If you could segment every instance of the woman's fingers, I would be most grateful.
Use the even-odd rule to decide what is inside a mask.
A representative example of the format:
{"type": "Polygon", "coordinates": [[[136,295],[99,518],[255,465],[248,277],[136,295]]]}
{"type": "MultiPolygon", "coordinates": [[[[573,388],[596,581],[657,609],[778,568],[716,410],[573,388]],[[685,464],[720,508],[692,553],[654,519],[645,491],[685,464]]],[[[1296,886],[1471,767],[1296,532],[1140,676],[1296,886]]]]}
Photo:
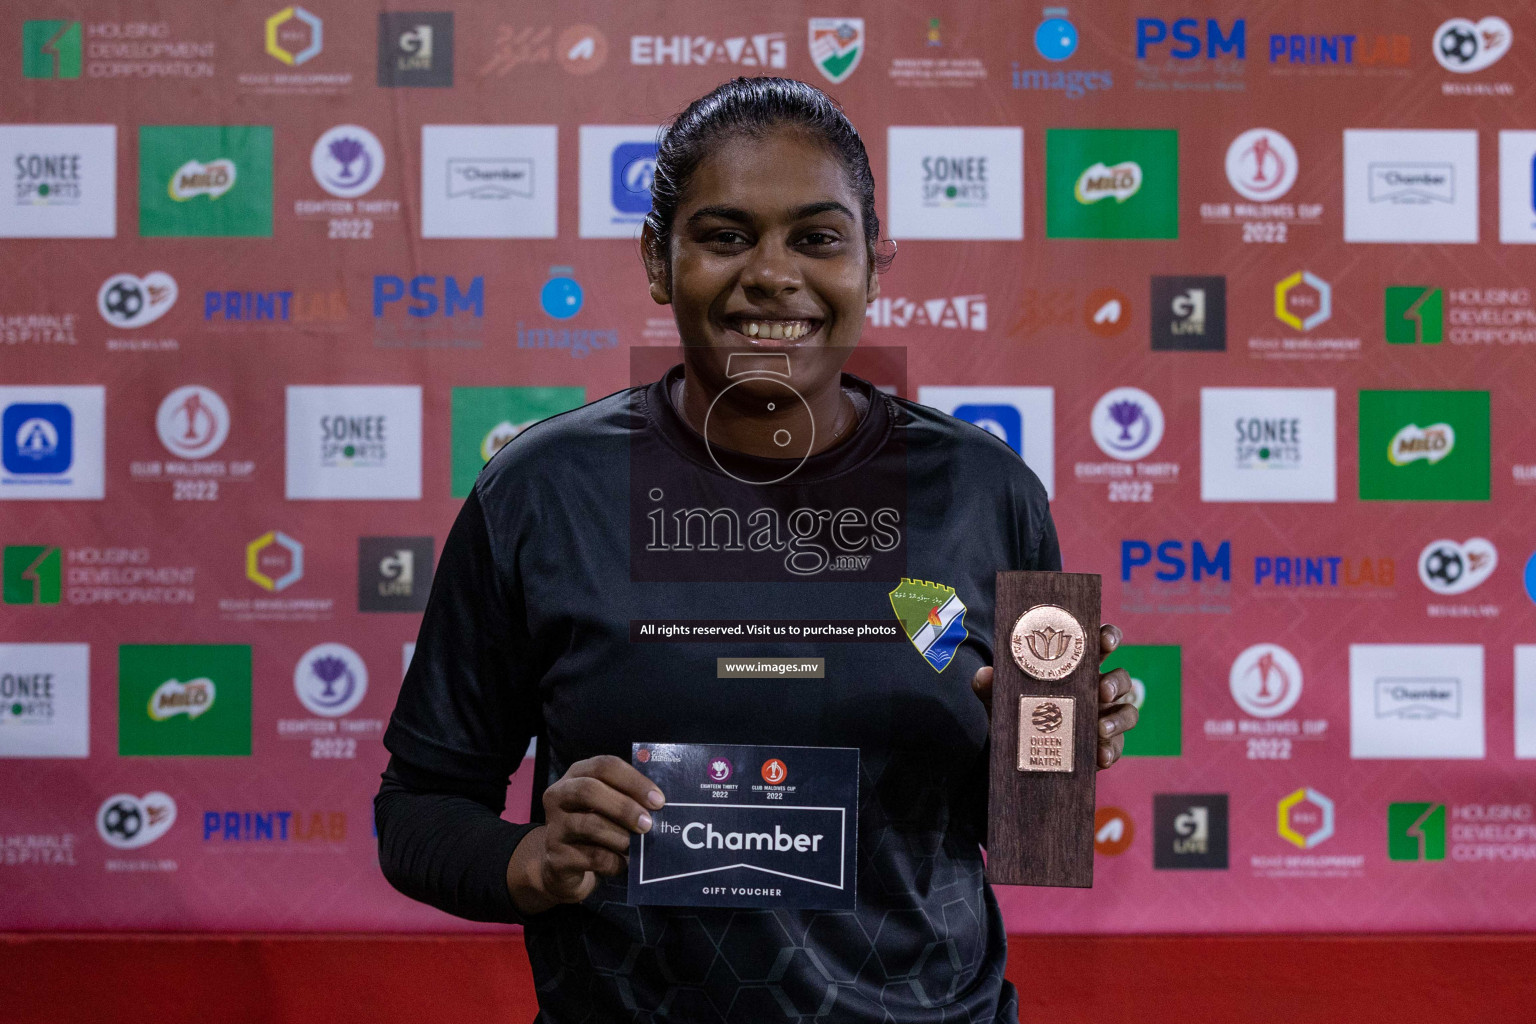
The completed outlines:
{"type": "Polygon", "coordinates": [[[1119,628],[1111,624],[1104,624],[1101,628],[1100,646],[1101,656],[1101,662],[1119,646],[1123,639],[1123,633],[1119,628]]]}
{"type": "Polygon", "coordinates": [[[983,666],[976,671],[971,684],[974,692],[990,712],[992,701],[993,668],[989,666],[983,666]]]}
{"type": "Polygon", "coordinates": [[[1100,688],[1100,700],[1101,706],[1131,700],[1134,695],[1134,688],[1128,671],[1122,667],[1101,675],[1100,688]]]}

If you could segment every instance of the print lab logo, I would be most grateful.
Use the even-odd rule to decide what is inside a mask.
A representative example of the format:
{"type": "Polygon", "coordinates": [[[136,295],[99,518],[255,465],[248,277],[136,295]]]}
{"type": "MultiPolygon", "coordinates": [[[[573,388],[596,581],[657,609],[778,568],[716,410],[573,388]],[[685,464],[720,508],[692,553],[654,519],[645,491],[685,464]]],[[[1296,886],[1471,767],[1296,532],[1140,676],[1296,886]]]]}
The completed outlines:
{"type": "Polygon", "coordinates": [[[22,42],[22,72],[24,78],[72,80],[81,78],[83,63],[82,26],[80,21],[46,20],[28,20],[23,23],[22,42]]]}
{"type": "Polygon", "coordinates": [[[379,16],[378,37],[378,86],[383,87],[451,87],[454,83],[454,18],[451,12],[425,13],[381,12],[379,16]]]}
{"type": "Polygon", "coordinates": [[[268,55],[289,66],[301,66],[320,54],[323,48],[323,20],[300,6],[292,6],[283,9],[270,16],[265,23],[265,50],[268,55]]]}
{"type": "Polygon", "coordinates": [[[59,605],[62,599],[62,554],[58,547],[47,545],[7,545],[3,551],[3,603],[7,605],[59,605]]]}
{"type": "Polygon", "coordinates": [[[1388,856],[1391,861],[1444,861],[1446,854],[1446,806],[1441,803],[1401,802],[1389,804],[1387,820],[1388,830],[1388,856]]]}
{"type": "Polygon", "coordinates": [[[865,24],[863,18],[810,18],[808,24],[808,42],[811,59],[819,72],[832,84],[840,84],[852,74],[860,62],[865,48],[865,24]]]}
{"type": "Polygon", "coordinates": [[[1312,788],[1300,788],[1282,798],[1277,805],[1278,818],[1277,831],[1281,838],[1300,849],[1312,849],[1333,836],[1335,831],[1335,806],[1330,798],[1312,788]]]}
{"type": "Polygon", "coordinates": [[[0,758],[82,758],[89,755],[89,644],[80,644],[0,643],[0,758]]]}
{"type": "Polygon", "coordinates": [[[110,238],[116,235],[116,169],[117,127],[113,125],[0,125],[0,166],[12,170],[10,199],[0,202],[0,238],[110,238]]]}
{"type": "Polygon", "coordinates": [[[179,459],[194,460],[207,458],[218,451],[227,438],[231,421],[227,406],[217,393],[201,385],[189,385],[175,389],[162,400],[156,414],[156,427],[159,438],[168,452],[179,459]]]}
{"type": "Polygon", "coordinates": [[[1015,127],[892,127],[888,131],[889,189],[889,218],[893,236],[919,239],[1019,239],[1023,237],[1023,130],[1015,127]]]}
{"type": "Polygon", "coordinates": [[[1349,654],[1351,757],[1358,759],[1482,759],[1485,755],[1484,651],[1480,644],[1351,644],[1349,654]]]}
{"type": "Polygon", "coordinates": [[[366,129],[356,125],[347,124],[333,127],[320,136],[311,151],[311,169],[315,182],[330,195],[340,198],[355,198],[366,194],[378,184],[385,170],[385,151],[376,136],[366,129]]]}
{"type": "Polygon", "coordinates": [[[775,32],[719,39],[702,36],[632,36],[630,40],[630,62],[637,66],[688,66],[721,65],[769,69],[784,69],[787,65],[787,43],[784,33],[775,32]]]}
{"type": "Polygon", "coordinates": [[[1486,69],[1501,59],[1511,49],[1513,34],[1510,25],[1502,17],[1488,16],[1475,22],[1463,17],[1453,18],[1441,24],[1434,34],[1433,51],[1436,59],[1443,68],[1456,74],[1470,74],[1486,69]]]}
{"type": "Polygon", "coordinates": [[[1151,277],[1152,345],[1153,351],[1226,351],[1225,276],[1155,276],[1151,277]]]}
{"type": "Polygon", "coordinates": [[[312,648],[301,657],[294,671],[294,691],[303,706],[313,714],[328,718],[339,718],[353,711],[365,697],[368,684],[368,670],[361,657],[351,647],[338,643],[324,643],[312,648]]]}
{"type": "Polygon", "coordinates": [[[1137,461],[1151,454],[1161,442],[1164,431],[1164,417],[1160,406],[1152,396],[1139,388],[1120,387],[1107,392],[1098,400],[1091,414],[1090,429],[1094,441],[1105,454],[1120,461],[1137,461]]]}
{"type": "Polygon", "coordinates": [[[1154,867],[1158,869],[1228,869],[1228,796],[1224,794],[1154,794],[1154,832],[1155,836],[1154,867]]]}
{"type": "Polygon", "coordinates": [[[1437,595],[1457,595],[1473,590],[1489,578],[1498,564],[1497,550],[1490,540],[1475,536],[1463,542],[1447,539],[1431,541],[1422,551],[1418,560],[1418,572],[1423,585],[1437,595]]]}
{"type": "Polygon", "coordinates": [[[1234,701],[1248,715],[1258,718],[1276,718],[1290,711],[1300,698],[1303,686],[1302,670],[1296,658],[1284,648],[1272,643],[1260,643],[1247,648],[1234,660],[1229,673],[1229,688],[1234,701]]]}
{"type": "Polygon", "coordinates": [[[1306,332],[1328,321],[1332,314],[1332,293],[1330,284],[1309,270],[1300,270],[1277,282],[1274,289],[1274,311],[1276,318],[1297,331],[1306,332]]]}
{"type": "Polygon", "coordinates": [[[433,554],[433,539],[429,537],[359,537],[358,607],[360,612],[414,612],[424,610],[432,578],[433,554]]]}
{"type": "Polygon", "coordinates": [[[207,810],[202,814],[202,839],[204,843],[240,843],[283,844],[292,842],[344,844],[347,832],[347,819],[344,811],[256,810],[207,810]]]}
{"type": "Polygon", "coordinates": [[[96,817],[97,830],[103,841],[116,849],[129,850],[147,846],[166,834],[175,823],[178,808],[173,798],[161,791],[153,791],[141,797],[124,792],[109,797],[100,805],[96,817]]]}
{"type": "Polygon", "coordinates": [[[1272,202],[1283,198],[1295,183],[1299,168],[1297,155],[1293,145],[1283,134],[1268,128],[1254,128],[1242,133],[1230,144],[1225,157],[1226,176],[1233,189],[1246,199],[1256,202],[1272,202]]]}
{"type": "Polygon", "coordinates": [[[99,313],[108,324],[118,329],[136,329],[154,322],[164,316],[175,304],[178,294],[177,282],[168,274],[161,271],[153,271],[141,277],[130,273],[118,273],[108,278],[99,289],[97,299],[99,313]]]}
{"type": "MultiPolygon", "coordinates": [[[[1078,99],[1090,92],[1110,90],[1113,86],[1113,74],[1109,69],[1088,71],[1053,68],[1024,68],[1018,61],[1012,64],[1012,87],[1017,90],[1061,92],[1070,99],[1078,99]]],[[[1064,7],[1048,7],[1043,10],[1044,18],[1035,31],[1033,38],[1035,52],[1052,65],[1068,60],[1076,53],[1079,45],[1079,35],[1075,25],[1068,17],[1068,9],[1064,7]]]]}

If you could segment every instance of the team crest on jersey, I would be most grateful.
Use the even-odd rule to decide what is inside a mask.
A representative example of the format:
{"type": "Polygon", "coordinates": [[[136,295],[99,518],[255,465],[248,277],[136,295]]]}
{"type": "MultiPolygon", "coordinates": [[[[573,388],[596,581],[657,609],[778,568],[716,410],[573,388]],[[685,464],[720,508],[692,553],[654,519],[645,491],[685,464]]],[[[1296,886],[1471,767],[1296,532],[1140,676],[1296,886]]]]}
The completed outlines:
{"type": "Polygon", "coordinates": [[[952,660],[959,645],[968,635],[964,622],[965,606],[952,587],[925,581],[903,578],[899,586],[888,594],[898,620],[914,646],[937,672],[942,672],[952,660]]]}
{"type": "Polygon", "coordinates": [[[859,64],[865,47],[864,18],[810,18],[809,23],[809,48],[813,62],[820,72],[833,84],[839,84],[849,77],[859,64]]]}

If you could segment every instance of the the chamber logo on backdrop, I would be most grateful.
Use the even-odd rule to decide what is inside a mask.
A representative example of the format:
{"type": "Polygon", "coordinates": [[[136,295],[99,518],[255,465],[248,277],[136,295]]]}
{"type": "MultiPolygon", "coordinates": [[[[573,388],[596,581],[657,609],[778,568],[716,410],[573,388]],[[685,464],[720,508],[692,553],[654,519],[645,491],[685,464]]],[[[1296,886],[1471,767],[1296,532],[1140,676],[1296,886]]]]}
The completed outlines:
{"type": "Polygon", "coordinates": [[[1154,869],[1228,869],[1228,798],[1227,794],[1153,794],[1154,829],[1154,869]]]}
{"type": "Polygon", "coordinates": [[[252,712],[252,648],[248,645],[204,644],[124,644],[118,651],[118,754],[124,756],[250,756],[252,712]]]}
{"type": "Polygon", "coordinates": [[[503,446],[532,425],[550,416],[577,408],[585,403],[585,389],[578,387],[454,387],[451,393],[451,495],[456,498],[467,497],[482,468],[503,446]]]}
{"type": "Polygon", "coordinates": [[[977,426],[998,438],[1019,454],[1045,487],[1049,499],[1055,497],[1054,448],[1054,389],[1050,387],[925,386],[918,389],[919,402],[977,426]]]}
{"type": "Polygon", "coordinates": [[[1048,129],[1046,133],[1046,233],[1048,238],[1178,238],[1178,132],[1173,130],[1048,129]]]}
{"type": "Polygon", "coordinates": [[[104,420],[105,388],[98,386],[26,386],[0,388],[0,499],[71,500],[98,500],[104,497],[104,420]]]}
{"type": "Polygon", "coordinates": [[[1103,671],[1125,668],[1131,677],[1134,703],[1140,716],[1136,730],[1125,734],[1124,755],[1131,756],[1176,757],[1182,755],[1182,651],[1178,645],[1122,645],[1104,661],[1103,671]]]}
{"type": "Polygon", "coordinates": [[[1154,351],[1226,351],[1226,279],[1222,276],[1171,276],[1153,275],[1151,279],[1151,346],[1154,351]]]}
{"type": "Polygon", "coordinates": [[[89,756],[89,645],[81,643],[0,643],[0,758],[81,758],[89,756]]]}
{"type": "Polygon", "coordinates": [[[286,396],[286,495],[287,499],[419,499],[421,495],[421,386],[288,386],[286,396]]]}
{"type": "Polygon", "coordinates": [[[327,718],[341,718],[356,709],[366,695],[368,686],[368,669],[362,658],[351,648],[341,643],[324,643],[310,649],[299,660],[294,673],[294,691],[303,706],[313,714],[327,718]]]}
{"type": "Polygon", "coordinates": [[[568,27],[556,34],[554,27],[549,25],[535,26],[505,23],[498,26],[491,56],[478,70],[477,78],[504,77],[519,68],[557,63],[566,73],[585,76],[601,68],[606,62],[608,51],[606,36],[594,26],[581,24],[568,27]]]}
{"type": "Polygon", "coordinates": [[[808,22],[808,45],[812,62],[824,78],[834,85],[842,83],[856,70],[862,58],[866,43],[864,18],[811,18],[808,22]]]}
{"type": "Polygon", "coordinates": [[[270,126],[145,126],[139,128],[139,234],[145,237],[271,237],[273,194],[273,132],[270,126]]]}
{"type": "Polygon", "coordinates": [[[1485,755],[1484,703],[1484,650],[1480,644],[1351,644],[1349,657],[1350,675],[1351,758],[1362,759],[1482,759],[1485,755]]]}
{"type": "Polygon", "coordinates": [[[153,791],[140,797],[130,793],[120,793],[106,798],[98,808],[96,816],[97,831],[103,841],[116,849],[129,850],[145,847],[165,835],[175,823],[177,812],[176,801],[163,791],[153,791]]]}
{"type": "Polygon", "coordinates": [[[1048,7],[1043,9],[1043,18],[1033,34],[1034,50],[1039,57],[1047,62],[1046,67],[1026,67],[1016,60],[1012,65],[1011,85],[1016,90],[1059,92],[1071,99],[1078,99],[1090,92],[1110,90],[1113,86],[1113,75],[1109,69],[1093,70],[1065,69],[1055,66],[1073,57],[1079,48],[1080,37],[1075,24],[1069,19],[1067,7],[1048,7]]]}
{"type": "Polygon", "coordinates": [[[638,238],[640,228],[651,208],[650,190],[654,174],[659,125],[581,125],[579,131],[580,199],[579,232],[580,238],[638,238]]]}
{"type": "Polygon", "coordinates": [[[1361,500],[1488,500],[1490,496],[1491,456],[1490,395],[1485,391],[1363,391],[1359,392],[1359,491],[1361,500]]]}
{"type": "Polygon", "coordinates": [[[1201,501],[1334,502],[1337,496],[1335,390],[1330,388],[1201,388],[1201,501]]]}
{"type": "Polygon", "coordinates": [[[433,573],[433,537],[360,537],[358,543],[358,611],[363,612],[416,612],[425,609],[433,573]]]}
{"type": "Polygon", "coordinates": [[[454,83],[454,15],[450,12],[415,13],[401,12],[380,12],[378,27],[378,86],[383,87],[452,87],[454,83]]]}
{"type": "Polygon", "coordinates": [[[11,195],[0,202],[0,238],[111,238],[116,236],[116,126],[112,125],[0,125],[0,165],[11,174],[11,195]]]}
{"type": "Polygon", "coordinates": [[[1423,548],[1418,559],[1418,574],[1424,586],[1438,595],[1451,596],[1466,593],[1478,587],[1490,577],[1498,563],[1497,548],[1486,538],[1474,537],[1463,541],[1441,539],[1432,541],[1423,548]]]}
{"type": "Polygon", "coordinates": [[[630,64],[637,66],[728,66],[780,70],[787,68],[787,41],[784,32],[771,32],[717,39],[701,35],[652,36],[648,35],[632,35],[629,42],[630,64]]]}
{"type": "Polygon", "coordinates": [[[427,125],[422,126],[422,236],[426,238],[553,238],[557,236],[557,127],[552,125],[427,125]]]}
{"type": "Polygon", "coordinates": [[[1503,130],[1499,132],[1500,200],[1499,208],[1500,242],[1508,244],[1536,244],[1536,131],[1503,130]]]}
{"type": "Polygon", "coordinates": [[[888,128],[888,218],[891,235],[904,239],[991,239],[1014,240],[1023,238],[1023,129],[1012,127],[893,127],[888,128]]]}
{"type": "Polygon", "coordinates": [[[1346,242],[1420,243],[1474,243],[1478,241],[1478,132],[1471,130],[1407,130],[1345,129],[1344,134],[1344,238],[1346,242]]]}
{"type": "Polygon", "coordinates": [[[115,274],[105,280],[97,292],[97,311],[110,326],[121,329],[136,329],[154,322],[164,316],[174,306],[178,296],[178,286],[174,278],[162,271],[153,271],[142,276],[126,272],[115,274]]]}

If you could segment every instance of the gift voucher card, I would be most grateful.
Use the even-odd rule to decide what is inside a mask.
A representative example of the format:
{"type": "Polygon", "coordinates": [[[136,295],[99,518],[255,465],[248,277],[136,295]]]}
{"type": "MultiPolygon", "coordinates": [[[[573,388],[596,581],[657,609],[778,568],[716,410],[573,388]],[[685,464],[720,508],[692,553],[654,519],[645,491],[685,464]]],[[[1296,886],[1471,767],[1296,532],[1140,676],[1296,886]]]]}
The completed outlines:
{"type": "Polygon", "coordinates": [[[651,831],[631,838],[628,902],[635,905],[849,909],[855,906],[859,749],[783,746],[634,743],[631,763],[657,785],[667,798],[666,806],[654,813],[651,831]]]}

